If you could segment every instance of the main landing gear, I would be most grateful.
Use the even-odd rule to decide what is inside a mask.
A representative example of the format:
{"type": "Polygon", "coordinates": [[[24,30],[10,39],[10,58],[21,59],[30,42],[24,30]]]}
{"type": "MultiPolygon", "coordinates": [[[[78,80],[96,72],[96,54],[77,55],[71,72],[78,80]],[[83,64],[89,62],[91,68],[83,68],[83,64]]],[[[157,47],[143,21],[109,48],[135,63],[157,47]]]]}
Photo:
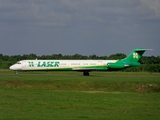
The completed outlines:
{"type": "Polygon", "coordinates": [[[85,76],[89,76],[89,71],[84,71],[83,74],[85,76]]]}

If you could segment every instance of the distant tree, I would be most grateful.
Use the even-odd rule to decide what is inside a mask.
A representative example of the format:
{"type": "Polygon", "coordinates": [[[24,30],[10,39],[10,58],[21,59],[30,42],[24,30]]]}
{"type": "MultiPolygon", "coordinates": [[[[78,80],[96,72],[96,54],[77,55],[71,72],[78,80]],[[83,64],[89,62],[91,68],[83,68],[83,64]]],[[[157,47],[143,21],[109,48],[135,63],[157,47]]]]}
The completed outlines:
{"type": "MultiPolygon", "coordinates": [[[[97,59],[106,60],[112,59],[114,60],[118,59],[122,59],[126,57],[126,55],[122,53],[116,53],[118,54],[113,54],[108,57],[106,56],[98,56],[94,54],[89,56],[84,56],[80,54],[68,55],[56,54],[48,55],[44,55],[38,56],[35,54],[25,54],[21,56],[22,55],[13,55],[11,56],[0,54],[0,66],[1,70],[3,68],[8,69],[10,65],[11,65],[20,60],[31,59],[62,59],[69,59],[67,60],[76,59],[94,59],[99,60],[97,59]]],[[[137,67],[128,68],[121,71],[135,72],[134,71],[138,72],[136,71],[158,72],[160,72],[160,56],[154,57],[156,56],[142,56],[142,58],[140,60],[141,66],[137,67]]]]}
{"type": "Polygon", "coordinates": [[[98,59],[105,60],[109,59],[108,58],[108,56],[101,56],[99,57],[98,58],[98,59]]]}
{"type": "Polygon", "coordinates": [[[3,59],[3,54],[0,54],[0,59],[3,59]]]}
{"type": "Polygon", "coordinates": [[[9,57],[10,56],[4,55],[3,58],[4,61],[8,61],[9,57]]]}
{"type": "Polygon", "coordinates": [[[80,54],[74,54],[73,57],[75,59],[82,59],[84,57],[80,54]]]}
{"type": "Polygon", "coordinates": [[[32,53],[33,54],[29,54],[28,59],[36,59],[37,57],[37,55],[32,53]]]}
{"type": "Polygon", "coordinates": [[[93,54],[94,55],[90,55],[89,58],[90,59],[97,59],[99,57],[97,55],[93,54]]]}
{"type": "Polygon", "coordinates": [[[122,53],[116,53],[118,54],[114,54],[110,55],[108,59],[114,59],[112,60],[122,59],[126,57],[126,55],[122,53]]]}

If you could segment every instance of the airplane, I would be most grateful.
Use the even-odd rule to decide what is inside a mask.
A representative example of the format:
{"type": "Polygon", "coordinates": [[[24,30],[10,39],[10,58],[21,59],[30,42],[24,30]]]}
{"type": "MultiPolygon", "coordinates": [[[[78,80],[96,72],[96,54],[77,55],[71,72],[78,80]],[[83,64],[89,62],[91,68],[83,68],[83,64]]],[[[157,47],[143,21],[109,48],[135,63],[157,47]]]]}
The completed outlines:
{"type": "Polygon", "coordinates": [[[146,50],[153,50],[151,49],[139,48],[135,48],[126,58],[118,60],[36,60],[23,60],[19,61],[11,66],[10,65],[10,70],[12,70],[16,71],[16,74],[18,74],[18,71],[56,71],[78,71],[83,72],[84,77],[85,76],[89,76],[89,72],[94,71],[112,71],[124,69],[129,67],[140,66],[140,65],[139,61],[143,54],[146,50]]]}

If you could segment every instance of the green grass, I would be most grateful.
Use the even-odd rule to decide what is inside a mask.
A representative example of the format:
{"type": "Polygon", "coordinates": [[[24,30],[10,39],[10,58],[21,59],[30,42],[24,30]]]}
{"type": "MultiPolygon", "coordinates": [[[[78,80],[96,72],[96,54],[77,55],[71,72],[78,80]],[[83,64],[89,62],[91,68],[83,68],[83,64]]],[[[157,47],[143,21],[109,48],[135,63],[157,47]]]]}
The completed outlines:
{"type": "Polygon", "coordinates": [[[151,120],[160,118],[160,73],[139,73],[111,72],[92,72],[90,76],[82,76],[82,72],[20,72],[19,75],[15,75],[11,72],[2,71],[0,74],[0,119],[10,120],[11,119],[32,119],[37,120],[41,119],[62,120],[68,120],[72,119],[77,120],[91,120],[95,119],[100,120],[105,120],[107,119],[112,120],[123,119],[151,120]]]}
{"type": "Polygon", "coordinates": [[[125,93],[96,93],[74,92],[56,92],[37,90],[9,90],[4,92],[6,93],[1,96],[0,109],[0,118],[6,119],[17,118],[26,119],[24,118],[33,119],[92,119],[116,119],[114,120],[121,119],[158,119],[160,110],[159,106],[160,94],[147,94],[125,93]]]}

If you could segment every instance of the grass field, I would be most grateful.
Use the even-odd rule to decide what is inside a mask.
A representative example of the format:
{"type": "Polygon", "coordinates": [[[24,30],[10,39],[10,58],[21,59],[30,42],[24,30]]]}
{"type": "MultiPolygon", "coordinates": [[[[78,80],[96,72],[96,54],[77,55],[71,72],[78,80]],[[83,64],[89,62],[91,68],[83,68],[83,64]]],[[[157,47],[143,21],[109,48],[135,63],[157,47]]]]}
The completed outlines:
{"type": "Polygon", "coordinates": [[[83,76],[81,72],[19,72],[19,75],[15,75],[14,72],[8,71],[0,70],[0,119],[4,120],[17,119],[32,119],[37,120],[41,119],[60,120],[91,120],[95,119],[100,120],[115,120],[119,119],[142,120],[151,120],[160,118],[160,73],[136,73],[114,72],[91,72],[91,76],[83,76]]]}

